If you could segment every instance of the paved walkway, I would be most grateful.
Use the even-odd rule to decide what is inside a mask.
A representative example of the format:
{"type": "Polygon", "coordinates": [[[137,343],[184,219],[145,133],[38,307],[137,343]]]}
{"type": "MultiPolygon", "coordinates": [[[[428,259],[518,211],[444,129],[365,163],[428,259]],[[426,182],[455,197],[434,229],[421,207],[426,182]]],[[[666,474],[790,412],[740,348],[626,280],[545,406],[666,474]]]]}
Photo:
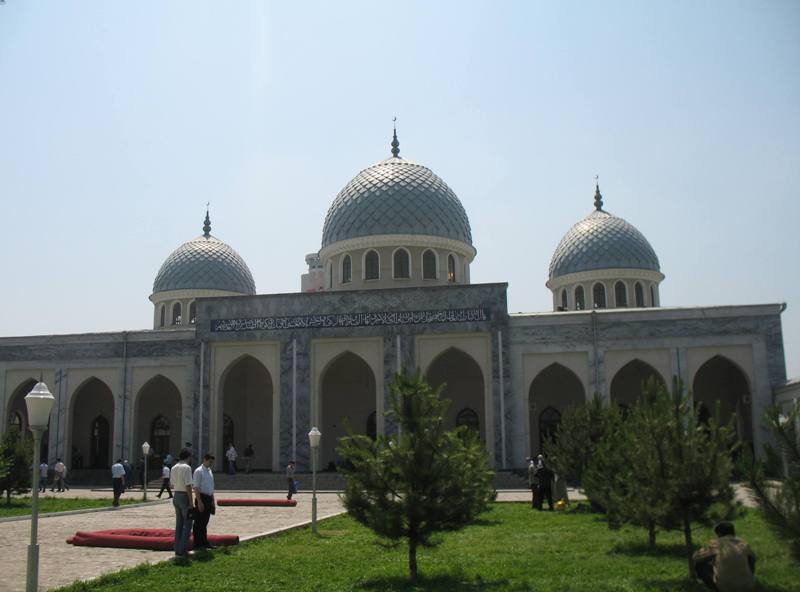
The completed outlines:
{"type": "MultiPolygon", "coordinates": [[[[172,558],[172,552],[165,552],[125,549],[78,547],[65,543],[66,539],[79,530],[88,531],[116,528],[174,528],[174,512],[172,503],[168,500],[116,510],[41,517],[39,524],[40,568],[39,584],[42,590],[57,588],[81,579],[89,579],[143,563],[155,563],[172,558]]],[[[260,507],[219,507],[209,526],[209,534],[236,534],[243,540],[264,535],[310,522],[311,494],[301,493],[296,496],[298,503],[294,508],[260,507]]],[[[0,522],[0,590],[10,592],[25,591],[27,547],[30,540],[30,519],[0,522]]],[[[320,519],[344,512],[336,493],[320,493],[318,497],[318,515],[320,519]]],[[[283,497],[285,492],[263,493],[218,492],[218,497],[283,497]]],[[[110,491],[73,490],[62,495],[70,497],[111,497],[110,491]]],[[[140,491],[128,495],[142,496],[140,491]]]]}

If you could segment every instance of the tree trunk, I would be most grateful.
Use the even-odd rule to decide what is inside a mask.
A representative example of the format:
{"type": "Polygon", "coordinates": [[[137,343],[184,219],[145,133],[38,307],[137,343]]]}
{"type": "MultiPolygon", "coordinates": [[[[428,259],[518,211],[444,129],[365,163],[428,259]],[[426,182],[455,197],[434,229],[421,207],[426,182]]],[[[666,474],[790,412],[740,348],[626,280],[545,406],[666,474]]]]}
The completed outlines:
{"type": "Polygon", "coordinates": [[[693,546],[691,528],[691,524],[688,516],[684,516],[683,522],[683,526],[685,541],[687,555],[688,569],[688,575],[690,580],[695,578],[693,563],[693,555],[694,551],[693,546]]]}
{"type": "Polygon", "coordinates": [[[409,541],[409,564],[410,580],[412,584],[416,584],[417,580],[417,562],[416,558],[417,544],[415,540],[411,539],[409,541]]]}
{"type": "Polygon", "coordinates": [[[656,549],[656,527],[655,523],[651,521],[648,526],[649,543],[649,547],[651,551],[656,549]]]}

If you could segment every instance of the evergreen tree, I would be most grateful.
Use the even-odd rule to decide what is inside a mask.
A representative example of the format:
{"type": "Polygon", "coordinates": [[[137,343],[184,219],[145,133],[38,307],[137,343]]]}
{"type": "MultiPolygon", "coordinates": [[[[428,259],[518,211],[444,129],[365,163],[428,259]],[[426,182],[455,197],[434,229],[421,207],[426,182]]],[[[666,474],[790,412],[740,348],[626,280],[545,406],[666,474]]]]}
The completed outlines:
{"type": "Polygon", "coordinates": [[[417,548],[438,545],[437,533],[459,530],[474,521],[479,514],[485,511],[495,495],[493,483],[494,473],[489,468],[487,455],[475,431],[465,425],[450,431],[445,430],[443,418],[448,402],[440,398],[441,387],[433,391],[418,372],[414,374],[398,374],[391,386],[390,409],[387,414],[399,427],[399,434],[390,436],[378,436],[375,440],[363,435],[350,434],[341,440],[337,450],[344,461],[341,471],[346,476],[346,486],[342,499],[351,516],[383,538],[397,543],[403,539],[407,540],[410,578],[413,583],[417,580],[417,548]]]}
{"type": "Polygon", "coordinates": [[[746,455],[743,463],[748,480],[755,495],[765,518],[778,534],[788,541],[792,554],[796,560],[800,561],[800,400],[785,415],[777,404],[769,408],[765,415],[765,421],[772,431],[774,445],[767,445],[765,449],[767,461],[752,462],[751,455],[746,455]],[[775,479],[770,479],[768,475],[773,475],[775,479]]]}
{"type": "Polygon", "coordinates": [[[545,441],[544,452],[555,471],[560,477],[573,482],[582,483],[584,473],[589,462],[595,456],[597,447],[610,426],[615,420],[614,414],[615,410],[605,406],[600,396],[596,393],[592,400],[582,405],[570,407],[565,411],[553,441],[545,441]]]}
{"type": "Polygon", "coordinates": [[[32,471],[31,463],[33,458],[32,441],[21,437],[18,429],[12,428],[7,430],[0,441],[0,481],[0,493],[6,491],[6,504],[10,505],[12,493],[23,493],[29,490],[31,481],[32,471]]]}

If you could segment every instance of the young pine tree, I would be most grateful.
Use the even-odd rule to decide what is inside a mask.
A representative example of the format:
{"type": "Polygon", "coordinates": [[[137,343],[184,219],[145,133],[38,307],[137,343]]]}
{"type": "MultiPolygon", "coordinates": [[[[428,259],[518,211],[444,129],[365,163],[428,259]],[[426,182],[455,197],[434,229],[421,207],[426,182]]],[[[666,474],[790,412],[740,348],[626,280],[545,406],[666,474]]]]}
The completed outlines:
{"type": "Polygon", "coordinates": [[[18,430],[14,428],[7,430],[0,441],[0,481],[0,493],[6,491],[6,504],[10,505],[12,493],[22,493],[27,491],[30,487],[32,472],[31,462],[33,457],[32,442],[21,436],[18,430]]]}
{"type": "Polygon", "coordinates": [[[769,408],[765,415],[765,422],[772,432],[774,445],[766,445],[767,456],[772,462],[753,462],[750,457],[744,460],[745,472],[765,518],[777,533],[789,543],[792,554],[796,560],[800,561],[800,400],[785,415],[778,405],[769,408]],[[767,473],[773,474],[775,478],[769,479],[767,473]]]}
{"type": "Polygon", "coordinates": [[[391,387],[390,410],[386,416],[393,418],[400,432],[391,436],[379,436],[374,440],[366,436],[350,434],[341,439],[337,451],[344,460],[342,472],[347,479],[342,501],[351,516],[383,538],[396,542],[407,540],[410,581],[417,582],[417,548],[438,545],[437,533],[460,529],[474,521],[476,517],[487,509],[495,494],[493,483],[494,473],[489,468],[487,455],[473,429],[463,426],[450,431],[444,429],[443,418],[448,402],[440,398],[441,388],[433,391],[418,372],[414,374],[398,374],[391,387]]]}
{"type": "Polygon", "coordinates": [[[545,442],[544,453],[550,460],[556,473],[562,478],[573,482],[582,483],[584,473],[589,462],[595,455],[597,447],[614,418],[610,416],[612,410],[604,405],[600,396],[596,394],[591,401],[581,405],[568,408],[563,416],[554,440],[545,442]]]}

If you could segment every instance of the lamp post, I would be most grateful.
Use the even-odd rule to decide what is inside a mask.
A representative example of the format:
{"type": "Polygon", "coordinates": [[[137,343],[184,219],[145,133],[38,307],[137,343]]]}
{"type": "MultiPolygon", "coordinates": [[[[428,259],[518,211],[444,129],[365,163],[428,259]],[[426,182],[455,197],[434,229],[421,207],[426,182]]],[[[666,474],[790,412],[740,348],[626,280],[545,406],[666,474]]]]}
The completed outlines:
{"type": "Polygon", "coordinates": [[[54,399],[45,383],[41,381],[34,386],[31,392],[26,395],[25,400],[28,413],[29,428],[32,432],[34,441],[33,456],[32,499],[31,532],[31,540],[28,547],[27,568],[27,592],[36,592],[38,588],[38,570],[39,548],[37,537],[38,533],[38,505],[39,473],[37,460],[41,452],[41,441],[42,433],[46,429],[54,399]]]}
{"type": "Polygon", "coordinates": [[[312,454],[312,533],[317,534],[317,508],[316,485],[316,476],[317,454],[322,434],[316,427],[312,427],[312,428],[308,435],[312,454]]]}
{"type": "Polygon", "coordinates": [[[144,458],[143,486],[143,500],[147,502],[147,463],[150,447],[149,443],[146,440],[141,447],[144,458]]]}

